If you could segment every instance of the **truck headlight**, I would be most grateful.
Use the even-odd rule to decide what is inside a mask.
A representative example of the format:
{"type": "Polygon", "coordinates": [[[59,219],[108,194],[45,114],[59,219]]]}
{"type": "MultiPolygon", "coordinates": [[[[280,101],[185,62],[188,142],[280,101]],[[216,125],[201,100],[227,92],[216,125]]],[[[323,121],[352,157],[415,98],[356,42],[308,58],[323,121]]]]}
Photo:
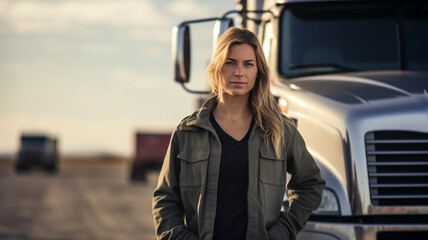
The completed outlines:
{"type": "Polygon", "coordinates": [[[340,212],[338,200],[335,194],[332,190],[326,189],[324,189],[322,197],[321,203],[318,209],[313,212],[314,215],[340,215],[340,212]]]}
{"type": "MultiPolygon", "coordinates": [[[[340,215],[340,212],[338,200],[335,194],[332,190],[328,189],[324,189],[321,202],[319,208],[312,213],[312,214],[317,215],[340,215]]],[[[288,194],[287,196],[287,192],[284,196],[283,206],[282,207],[282,211],[287,211],[289,207],[288,194]]]]}

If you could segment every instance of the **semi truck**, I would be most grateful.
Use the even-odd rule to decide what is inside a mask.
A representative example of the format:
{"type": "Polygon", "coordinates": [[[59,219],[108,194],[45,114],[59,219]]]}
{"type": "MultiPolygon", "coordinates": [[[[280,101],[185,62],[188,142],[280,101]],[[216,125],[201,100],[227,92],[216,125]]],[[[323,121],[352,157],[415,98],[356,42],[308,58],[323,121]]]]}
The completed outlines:
{"type": "Polygon", "coordinates": [[[130,171],[130,178],[131,182],[142,181],[146,181],[146,175],[148,171],[153,170],[160,169],[162,164],[169,144],[171,134],[156,133],[140,132],[135,133],[135,156],[131,164],[130,171]]]}
{"type": "Polygon", "coordinates": [[[20,138],[20,145],[17,158],[15,165],[15,171],[20,172],[27,171],[33,168],[39,168],[52,173],[56,172],[58,169],[58,155],[57,140],[55,137],[42,134],[22,134],[20,138]]]}
{"type": "MultiPolygon", "coordinates": [[[[256,33],[263,47],[271,72],[271,91],[282,113],[292,119],[305,140],[308,149],[316,161],[326,182],[326,186],[319,209],[313,212],[305,227],[298,235],[297,239],[336,240],[342,239],[366,240],[428,239],[428,1],[407,1],[283,0],[271,1],[249,0],[240,2],[240,9],[227,12],[223,16],[185,21],[173,28],[172,56],[175,80],[191,93],[207,93],[186,87],[190,79],[191,49],[191,29],[194,23],[214,21],[214,45],[220,35],[231,26],[245,27],[256,33]]],[[[284,196],[284,210],[288,207],[287,196],[284,196]]]]}

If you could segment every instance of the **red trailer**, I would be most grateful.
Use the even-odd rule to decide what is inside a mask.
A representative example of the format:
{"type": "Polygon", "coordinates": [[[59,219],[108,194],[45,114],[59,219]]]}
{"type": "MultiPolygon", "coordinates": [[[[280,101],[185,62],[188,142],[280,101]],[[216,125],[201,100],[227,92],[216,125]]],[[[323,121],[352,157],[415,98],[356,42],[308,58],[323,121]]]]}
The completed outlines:
{"type": "Polygon", "coordinates": [[[148,133],[137,132],[135,136],[135,156],[133,161],[131,165],[130,176],[131,181],[139,180],[144,181],[146,180],[146,172],[149,170],[160,169],[161,165],[162,167],[163,160],[169,144],[171,135],[170,134],[148,133]]]}

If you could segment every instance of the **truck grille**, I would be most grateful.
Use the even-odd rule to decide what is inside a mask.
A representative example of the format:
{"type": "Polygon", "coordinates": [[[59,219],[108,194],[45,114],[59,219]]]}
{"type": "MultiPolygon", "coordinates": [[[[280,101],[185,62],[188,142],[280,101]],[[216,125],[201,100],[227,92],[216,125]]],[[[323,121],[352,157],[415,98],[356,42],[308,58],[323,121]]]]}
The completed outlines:
{"type": "Polygon", "coordinates": [[[366,133],[365,139],[371,200],[373,205],[384,206],[389,206],[396,205],[400,206],[407,205],[428,205],[428,133],[404,131],[377,131],[366,133]]]}

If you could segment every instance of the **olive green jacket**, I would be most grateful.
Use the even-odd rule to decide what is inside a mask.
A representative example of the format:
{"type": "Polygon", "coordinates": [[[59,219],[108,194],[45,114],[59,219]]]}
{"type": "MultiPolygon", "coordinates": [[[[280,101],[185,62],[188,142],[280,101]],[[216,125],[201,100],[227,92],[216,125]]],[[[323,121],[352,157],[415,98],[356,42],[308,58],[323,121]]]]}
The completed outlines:
{"type": "MultiPolygon", "coordinates": [[[[218,181],[221,151],[220,141],[209,120],[210,112],[216,107],[216,98],[212,96],[201,109],[183,120],[172,135],[171,142],[166,154],[157,187],[154,192],[153,205],[153,210],[156,233],[158,239],[212,239],[215,219],[218,181]]],[[[280,158],[276,157],[272,143],[266,143],[261,136],[261,131],[258,125],[254,124],[248,141],[249,147],[248,212],[248,222],[246,239],[256,240],[275,239],[295,239],[296,234],[302,229],[312,211],[318,208],[321,199],[324,183],[317,166],[309,153],[301,136],[294,126],[286,127],[285,141],[280,158]],[[281,211],[286,187],[286,172],[291,173],[291,179],[287,185],[290,204],[287,212],[281,211]]]]}

